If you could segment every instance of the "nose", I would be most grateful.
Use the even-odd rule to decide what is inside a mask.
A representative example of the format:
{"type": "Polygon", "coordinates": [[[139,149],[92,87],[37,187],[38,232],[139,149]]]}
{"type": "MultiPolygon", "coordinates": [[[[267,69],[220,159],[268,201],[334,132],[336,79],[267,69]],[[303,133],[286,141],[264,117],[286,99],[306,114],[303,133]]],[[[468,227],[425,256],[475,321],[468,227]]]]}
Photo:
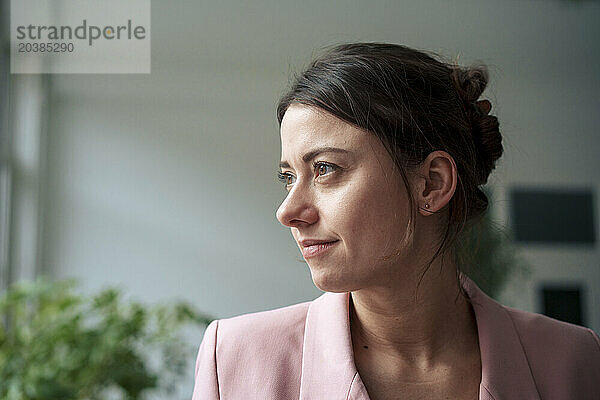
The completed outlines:
{"type": "Polygon", "coordinates": [[[318,221],[318,211],[310,197],[306,191],[302,191],[300,186],[295,186],[288,194],[276,212],[276,217],[282,225],[290,227],[300,227],[313,224],[318,221]]]}

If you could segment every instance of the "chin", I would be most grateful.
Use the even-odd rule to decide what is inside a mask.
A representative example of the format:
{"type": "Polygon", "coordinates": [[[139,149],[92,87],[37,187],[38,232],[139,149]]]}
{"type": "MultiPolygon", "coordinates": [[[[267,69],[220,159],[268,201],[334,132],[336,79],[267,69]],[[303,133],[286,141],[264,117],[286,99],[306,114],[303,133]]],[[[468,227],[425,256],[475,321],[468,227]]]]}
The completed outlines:
{"type": "Polygon", "coordinates": [[[311,268],[311,274],[314,285],[319,289],[326,292],[339,293],[344,293],[349,291],[352,289],[348,286],[348,282],[345,282],[339,274],[331,273],[330,271],[322,270],[323,269],[316,271],[311,268]]]}

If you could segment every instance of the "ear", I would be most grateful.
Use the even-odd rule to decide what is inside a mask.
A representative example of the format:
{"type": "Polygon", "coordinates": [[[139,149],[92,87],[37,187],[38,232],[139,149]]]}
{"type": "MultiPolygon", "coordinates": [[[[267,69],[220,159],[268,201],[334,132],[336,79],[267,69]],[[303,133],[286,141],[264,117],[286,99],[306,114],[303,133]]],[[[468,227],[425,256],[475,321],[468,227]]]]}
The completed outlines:
{"type": "Polygon", "coordinates": [[[417,190],[415,198],[421,215],[428,216],[438,211],[447,205],[454,194],[457,183],[457,170],[455,162],[449,154],[443,151],[434,151],[428,155],[419,168],[419,175],[420,177],[416,186],[417,190]],[[425,207],[427,203],[430,207],[425,207]]]}

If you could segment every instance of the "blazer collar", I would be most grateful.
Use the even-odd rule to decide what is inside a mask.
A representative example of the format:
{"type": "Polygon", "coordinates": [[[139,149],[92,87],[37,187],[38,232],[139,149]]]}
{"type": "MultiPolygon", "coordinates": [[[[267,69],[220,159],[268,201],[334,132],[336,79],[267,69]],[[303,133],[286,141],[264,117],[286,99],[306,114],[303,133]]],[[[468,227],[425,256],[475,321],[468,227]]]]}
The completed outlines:
{"type": "Polygon", "coordinates": [[[480,399],[490,399],[501,400],[517,398],[525,400],[536,400],[540,399],[525,351],[511,317],[506,308],[486,295],[474,282],[464,275],[461,275],[462,284],[469,297],[475,316],[477,325],[482,367],[482,378],[480,386],[480,399]]]}
{"type": "Polygon", "coordinates": [[[349,322],[349,292],[343,293],[336,293],[326,292],[311,303],[308,309],[305,326],[302,363],[302,372],[300,390],[300,400],[328,399],[333,400],[370,400],[358,374],[354,361],[349,322]]]}
{"type": "MultiPolygon", "coordinates": [[[[357,371],[354,361],[349,322],[349,293],[334,293],[326,292],[310,304],[306,318],[302,362],[302,372],[300,390],[300,400],[312,400],[316,398],[324,398],[334,400],[370,400],[364,385],[357,371]]],[[[472,303],[477,323],[482,366],[479,400],[507,400],[517,397],[526,400],[540,400],[530,369],[527,358],[511,318],[506,309],[483,293],[472,280],[463,275],[462,280],[463,286],[472,303]]]]}

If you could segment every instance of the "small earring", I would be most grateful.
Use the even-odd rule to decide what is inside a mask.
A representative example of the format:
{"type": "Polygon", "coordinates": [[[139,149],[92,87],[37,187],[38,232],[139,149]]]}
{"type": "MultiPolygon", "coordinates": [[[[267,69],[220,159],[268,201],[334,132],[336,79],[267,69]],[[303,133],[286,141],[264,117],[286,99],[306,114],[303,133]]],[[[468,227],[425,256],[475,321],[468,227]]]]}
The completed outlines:
{"type": "Polygon", "coordinates": [[[424,205],[426,209],[429,209],[430,205],[428,203],[424,203],[426,204],[424,205]]]}

